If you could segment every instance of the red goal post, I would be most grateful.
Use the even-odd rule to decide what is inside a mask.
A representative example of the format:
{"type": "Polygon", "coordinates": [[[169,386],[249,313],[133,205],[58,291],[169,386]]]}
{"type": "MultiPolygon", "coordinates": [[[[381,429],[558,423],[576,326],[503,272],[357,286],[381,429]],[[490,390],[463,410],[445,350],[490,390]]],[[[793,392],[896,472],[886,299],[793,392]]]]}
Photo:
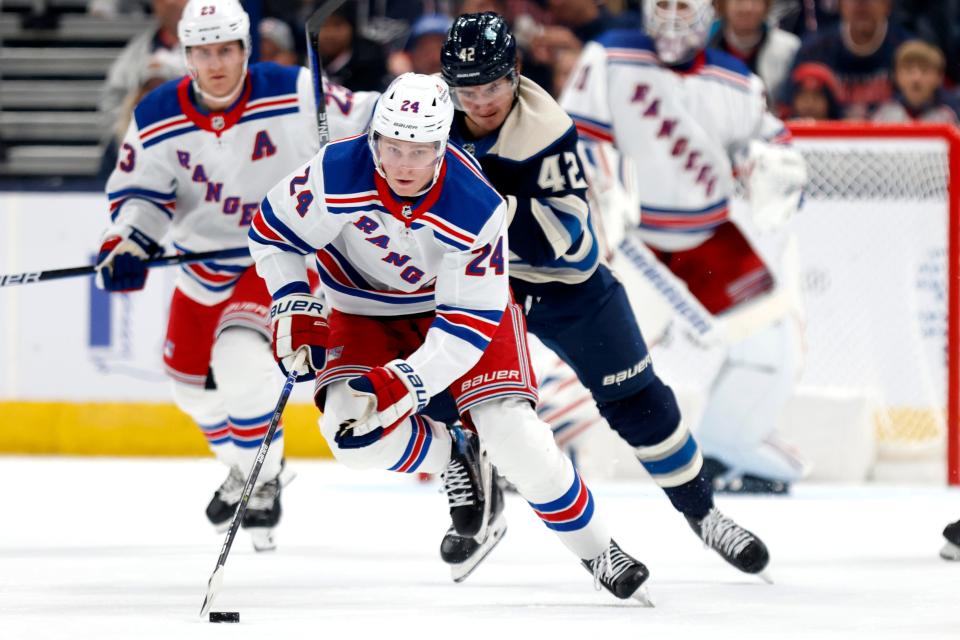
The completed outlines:
{"type": "MultiPolygon", "coordinates": [[[[807,123],[795,122],[788,125],[799,148],[820,142],[843,145],[848,140],[852,149],[873,141],[904,143],[897,146],[905,149],[922,141],[930,141],[943,146],[944,159],[936,159],[934,173],[940,175],[936,165],[943,164],[942,187],[945,191],[947,223],[946,256],[946,422],[946,456],[947,482],[952,485],[960,485],[960,130],[949,124],[883,124],[836,122],[825,123],[807,123]]],[[[861,169],[879,181],[896,182],[878,172],[874,174],[870,167],[869,152],[867,156],[861,156],[861,169]]],[[[909,177],[916,167],[913,161],[903,161],[894,172],[895,177],[909,177]]],[[[926,181],[924,176],[913,181],[926,181]]],[[[811,175],[811,183],[817,178],[811,175]]]]}

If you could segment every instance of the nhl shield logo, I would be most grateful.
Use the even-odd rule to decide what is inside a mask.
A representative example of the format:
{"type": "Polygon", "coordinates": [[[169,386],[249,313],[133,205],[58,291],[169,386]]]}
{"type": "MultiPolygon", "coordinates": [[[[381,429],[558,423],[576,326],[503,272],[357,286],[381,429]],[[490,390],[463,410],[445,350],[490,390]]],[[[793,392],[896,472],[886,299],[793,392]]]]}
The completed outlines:
{"type": "Polygon", "coordinates": [[[225,118],[221,115],[216,115],[211,118],[211,123],[214,130],[219,131],[225,128],[225,118]]]}
{"type": "Polygon", "coordinates": [[[473,143],[465,143],[464,142],[463,147],[465,151],[472,156],[475,156],[476,152],[475,144],[473,143]]]}
{"type": "Polygon", "coordinates": [[[402,211],[402,216],[405,218],[409,219],[412,215],[412,210],[410,205],[404,205],[402,211]]]}

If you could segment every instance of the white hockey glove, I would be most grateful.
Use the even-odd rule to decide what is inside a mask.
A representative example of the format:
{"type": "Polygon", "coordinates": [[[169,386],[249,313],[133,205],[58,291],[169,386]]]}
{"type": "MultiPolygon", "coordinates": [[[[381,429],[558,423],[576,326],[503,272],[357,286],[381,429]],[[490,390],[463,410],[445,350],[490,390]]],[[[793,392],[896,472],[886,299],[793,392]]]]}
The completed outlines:
{"type": "Polygon", "coordinates": [[[115,292],[140,290],[144,287],[148,270],[146,261],[163,255],[163,247],[136,228],[125,224],[109,228],[104,235],[95,265],[95,283],[98,288],[108,291],[115,292]]]}
{"type": "Polygon", "coordinates": [[[288,376],[298,351],[307,350],[307,370],[300,372],[296,379],[301,382],[313,379],[316,372],[323,369],[329,331],[329,326],[323,314],[323,305],[321,300],[309,294],[291,294],[275,300],[271,308],[272,331],[274,356],[284,374],[288,376]]]}
{"type": "Polygon", "coordinates": [[[421,378],[405,360],[397,359],[349,381],[347,385],[355,396],[366,399],[366,403],[359,415],[346,417],[341,423],[335,436],[336,443],[341,449],[361,448],[374,443],[386,436],[411,415],[423,409],[429,401],[429,396],[421,378]]]}
{"type": "Polygon", "coordinates": [[[808,179],[805,160],[799,152],[791,148],[755,140],[750,142],[747,159],[743,170],[744,180],[755,226],[760,231],[768,231],[783,225],[800,208],[803,191],[808,179]]]}

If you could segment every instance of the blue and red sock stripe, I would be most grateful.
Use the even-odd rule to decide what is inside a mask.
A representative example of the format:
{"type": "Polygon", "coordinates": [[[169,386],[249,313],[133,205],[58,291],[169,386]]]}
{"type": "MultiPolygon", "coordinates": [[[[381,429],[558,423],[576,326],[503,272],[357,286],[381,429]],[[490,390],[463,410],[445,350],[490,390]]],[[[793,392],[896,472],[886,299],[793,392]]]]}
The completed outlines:
{"type": "MultiPolygon", "coordinates": [[[[270,412],[261,416],[247,419],[231,417],[229,418],[231,437],[235,445],[244,448],[252,448],[259,447],[268,430],[273,413],[272,409],[270,412]]],[[[273,442],[282,437],[282,423],[274,434],[273,442]]]]}
{"type": "Polygon", "coordinates": [[[556,531],[565,532],[580,530],[588,525],[594,512],[594,502],[591,493],[582,480],[576,471],[572,486],[560,497],[547,503],[529,503],[548,528],[556,531]]]}
{"type": "Polygon", "coordinates": [[[417,470],[425,458],[433,439],[432,429],[421,416],[415,415],[409,419],[412,425],[411,436],[403,453],[397,463],[387,470],[405,473],[412,473],[417,470]]]}
{"type": "Polygon", "coordinates": [[[228,443],[231,439],[230,434],[230,428],[227,421],[225,420],[212,425],[199,425],[205,437],[210,445],[219,445],[228,443]]]}

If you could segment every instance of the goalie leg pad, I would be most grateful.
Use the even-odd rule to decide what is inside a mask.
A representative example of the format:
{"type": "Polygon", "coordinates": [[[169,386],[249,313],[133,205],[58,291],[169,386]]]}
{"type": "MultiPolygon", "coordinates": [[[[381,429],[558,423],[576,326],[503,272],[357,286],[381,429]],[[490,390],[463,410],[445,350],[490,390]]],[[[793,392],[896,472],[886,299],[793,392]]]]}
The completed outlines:
{"type": "Polygon", "coordinates": [[[547,527],[555,532],[564,544],[581,559],[591,559],[600,554],[609,545],[610,535],[605,523],[597,516],[593,497],[586,485],[575,471],[571,462],[559,449],[555,443],[549,426],[540,420],[529,402],[516,396],[486,402],[470,409],[470,418],[491,461],[502,475],[515,486],[518,492],[531,506],[547,527]]]}
{"type": "MultiPolygon", "coordinates": [[[[222,331],[216,340],[212,351],[211,364],[218,388],[228,412],[231,438],[235,447],[237,463],[245,470],[251,467],[270,424],[282,384],[277,374],[269,340],[260,332],[245,328],[231,327],[222,331]]],[[[277,429],[258,478],[258,484],[272,480],[279,474],[284,451],[283,440],[283,422],[277,429]]]]}
{"type": "Polygon", "coordinates": [[[737,471],[788,482],[799,479],[807,467],[790,448],[769,446],[798,377],[800,365],[800,343],[798,326],[791,318],[784,318],[733,345],[712,387],[698,432],[698,437],[706,454],[719,459],[737,471]]]}
{"type": "Polygon", "coordinates": [[[325,392],[324,413],[319,422],[321,431],[337,461],[353,469],[384,469],[405,473],[439,473],[444,470],[450,459],[451,439],[445,426],[425,416],[414,415],[400,422],[394,429],[375,442],[361,448],[342,448],[337,445],[336,435],[340,425],[348,415],[357,415],[366,405],[367,400],[353,394],[344,380],[326,385],[325,392]]]}

